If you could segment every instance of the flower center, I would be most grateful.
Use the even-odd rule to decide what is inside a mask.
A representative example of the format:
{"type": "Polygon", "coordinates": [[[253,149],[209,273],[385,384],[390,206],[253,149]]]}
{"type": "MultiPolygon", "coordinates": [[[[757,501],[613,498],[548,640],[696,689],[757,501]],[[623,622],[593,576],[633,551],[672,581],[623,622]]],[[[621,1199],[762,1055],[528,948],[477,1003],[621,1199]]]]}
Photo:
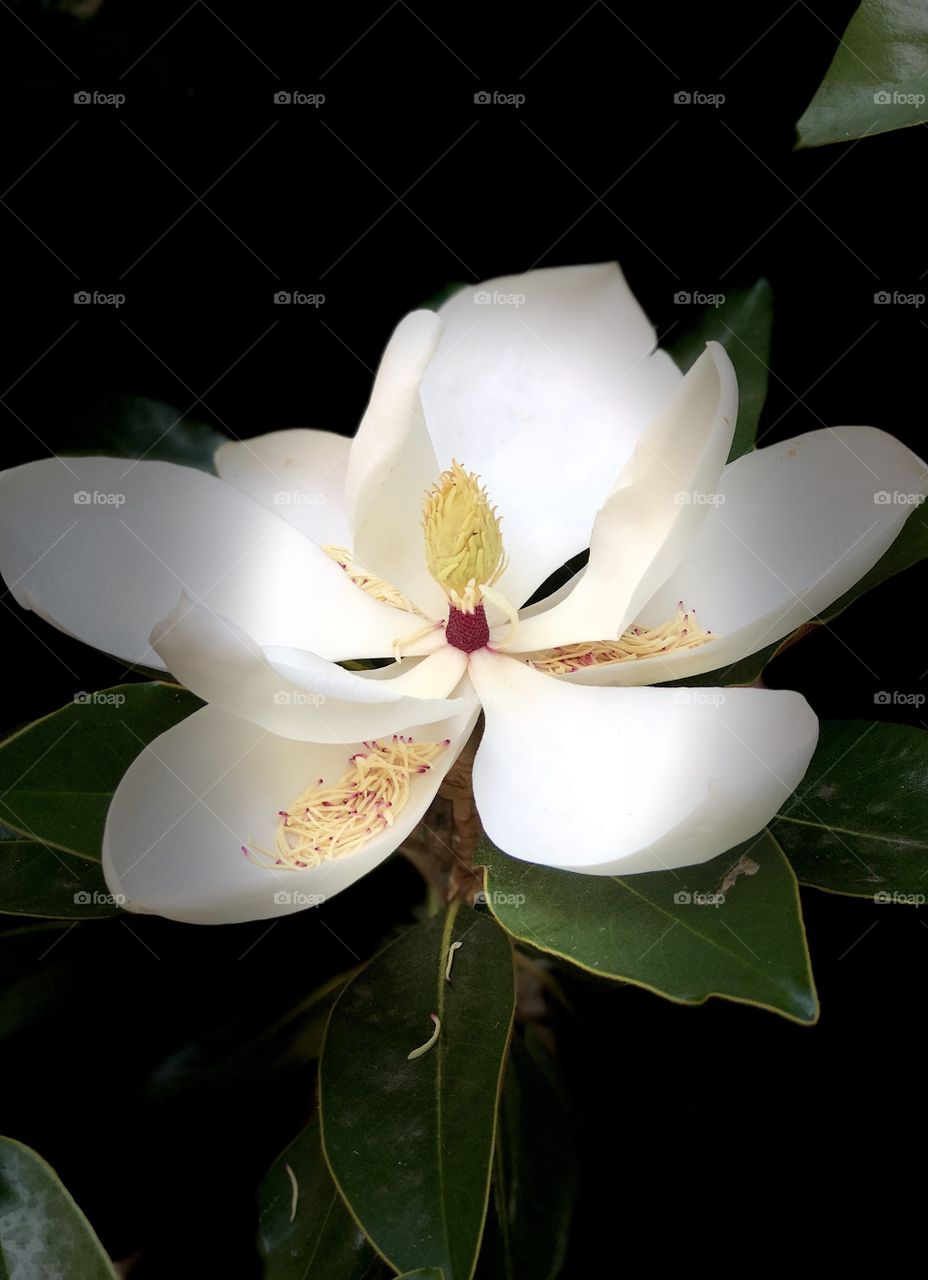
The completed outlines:
{"type": "Polygon", "coordinates": [[[454,460],[451,468],[443,472],[431,491],[426,494],[423,514],[426,560],[430,574],[446,593],[452,607],[451,625],[454,611],[473,615],[481,604],[483,588],[496,582],[506,567],[499,520],[475,474],[468,473],[454,460]]]}
{"type": "Polygon", "coordinates": [[[449,615],[445,630],[446,643],[466,653],[471,653],[487,645],[490,637],[489,625],[486,618],[484,605],[481,603],[471,612],[464,611],[452,605],[449,610],[449,615]]]}
{"type": "Polygon", "coordinates": [[[412,738],[395,734],[390,742],[375,740],[363,743],[364,750],[350,756],[348,772],[333,786],[326,787],[323,779],[318,779],[278,815],[275,851],[242,846],[246,856],[259,865],[276,870],[300,870],[352,854],[378,834],[391,826],[408,801],[413,777],[430,772],[432,762],[452,741],[414,743],[412,738]]]}

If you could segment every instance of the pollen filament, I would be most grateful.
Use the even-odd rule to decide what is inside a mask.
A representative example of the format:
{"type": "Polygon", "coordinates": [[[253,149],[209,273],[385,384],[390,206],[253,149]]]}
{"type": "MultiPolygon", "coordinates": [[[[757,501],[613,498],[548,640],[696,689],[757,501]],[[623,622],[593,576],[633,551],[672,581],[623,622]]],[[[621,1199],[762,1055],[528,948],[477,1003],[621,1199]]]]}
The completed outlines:
{"type": "Polygon", "coordinates": [[[426,616],[405,596],[397,588],[354,564],[351,551],[346,548],[332,545],[327,545],[320,548],[328,555],[345,571],[352,583],[374,598],[393,607],[422,617],[426,616]]]}
{"type": "Polygon", "coordinates": [[[363,749],[350,757],[348,770],[336,785],[326,787],[323,778],[310,785],[287,809],[279,811],[275,851],[245,847],[246,855],[259,865],[273,870],[292,871],[313,867],[352,854],[393,823],[408,801],[413,777],[428,773],[436,757],[451,741],[414,743],[412,738],[394,734],[392,741],[373,740],[363,743],[363,749]]]}
{"type": "Polygon", "coordinates": [[[715,639],[711,631],[704,630],[697,622],[695,610],[685,610],[681,600],[674,618],[653,628],[630,627],[616,640],[581,643],[539,651],[524,656],[524,661],[535,669],[553,675],[564,675],[588,667],[606,665],[655,656],[665,653],[688,650],[701,646],[715,639]]]}

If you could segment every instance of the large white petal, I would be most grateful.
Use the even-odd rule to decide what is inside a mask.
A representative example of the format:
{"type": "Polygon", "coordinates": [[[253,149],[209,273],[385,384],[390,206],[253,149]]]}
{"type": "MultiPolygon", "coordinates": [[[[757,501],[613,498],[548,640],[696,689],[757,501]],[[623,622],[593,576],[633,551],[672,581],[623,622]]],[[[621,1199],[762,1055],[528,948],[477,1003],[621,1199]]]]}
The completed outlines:
{"type": "Polygon", "coordinates": [[[608,667],[591,667],[566,678],[580,683],[633,684],[677,680],[724,667],[783,637],[825,609],[868,572],[893,543],[914,508],[916,498],[928,492],[928,471],[922,461],[896,438],[869,426],[817,430],[745,455],[726,468],[719,486],[720,505],[714,507],[683,561],[641,612],[639,621],[652,626],[673,616],[679,600],[696,611],[699,624],[715,633],[714,641],[694,650],[608,667]]]}
{"type": "Polygon", "coordinates": [[[714,341],[693,365],[676,392],[645,431],[594,522],[589,561],[572,591],[559,603],[520,624],[510,648],[524,651],[580,641],[613,638],[619,635],[678,564],[712,508],[729,451],[737,414],[738,395],[736,373],[724,348],[714,341]]]}
{"type": "Polygon", "coordinates": [[[194,923],[217,924],[276,917],[314,905],[312,894],[331,898],[381,863],[412,832],[468,738],[480,709],[466,679],[459,691],[467,706],[459,714],[442,724],[409,728],[414,740],[437,741],[449,736],[453,743],[439,755],[430,772],[414,779],[410,799],[392,827],[355,853],[310,869],[282,872],[258,866],[243,854],[241,846],[274,848],[277,815],[318,776],[333,782],[344,775],[352,746],[323,746],[280,738],[210,705],[162,734],[137,757],[119,785],[109,811],[104,837],[103,868],[111,893],[124,896],[127,909],[194,923]]]}
{"type": "Polygon", "coordinates": [[[591,689],[566,683],[534,671],[515,660],[485,650],[471,656],[471,675],[485,711],[486,726],[474,766],[474,795],[486,833],[504,852],[521,859],[563,869],[606,875],[659,870],[705,862],[758,832],[802,779],[817,742],[817,720],[801,695],[792,692],[751,689],[591,689]]]}
{"type": "Polygon", "coordinates": [[[394,585],[430,616],[441,617],[448,611],[444,593],[427,573],[422,528],[423,501],[441,471],[425,424],[420,394],[421,379],[438,343],[442,326],[435,312],[419,311],[408,314],[393,333],[379,366],[370,401],[351,447],[346,480],[346,506],[352,531],[354,562],[394,585]]]}
{"type": "Polygon", "coordinates": [[[347,438],[326,431],[311,429],[291,429],[272,432],[246,440],[224,442],[215,452],[215,465],[220,478],[253,497],[320,545],[350,546],[351,537],[344,505],[344,489],[350,442],[347,438]]]}
{"type": "Polygon", "coordinates": [[[373,682],[314,654],[291,648],[261,647],[231,621],[183,597],[175,610],[153,629],[151,643],[175,678],[204,700],[283,737],[318,743],[346,743],[399,732],[409,724],[444,720],[462,708],[446,698],[464,674],[467,658],[459,651],[445,646],[420,663],[414,659],[391,665],[388,679],[373,682]]]}
{"type": "Polygon", "coordinates": [[[81,457],[36,461],[0,474],[0,570],[15,598],[60,629],[127,662],[161,668],[161,660],[149,645],[150,630],[174,607],[182,590],[242,627],[259,644],[292,645],[331,659],[391,655],[393,638],[412,633],[422,621],[372,598],[354,586],[341,568],[295,528],[231,485],[197,470],[160,462],[81,457]]]}
{"type": "Polygon", "coordinates": [[[656,335],[615,263],[546,269],[492,280],[454,295],[439,311],[446,330],[422,382],[422,399],[431,436],[442,468],[456,458],[466,469],[480,473],[503,520],[502,529],[510,564],[498,587],[517,607],[555,570],[589,545],[593,519],[645,427],[682,377],[668,354],[655,349],[656,335]]]}

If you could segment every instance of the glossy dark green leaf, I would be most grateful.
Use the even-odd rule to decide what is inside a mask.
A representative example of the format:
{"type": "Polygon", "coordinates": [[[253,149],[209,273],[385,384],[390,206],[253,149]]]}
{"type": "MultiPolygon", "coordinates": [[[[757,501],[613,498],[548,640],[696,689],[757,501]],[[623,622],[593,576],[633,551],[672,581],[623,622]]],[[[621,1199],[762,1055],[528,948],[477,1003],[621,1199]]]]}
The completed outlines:
{"type": "Polygon", "coordinates": [[[863,0],[838,44],[834,57],[818,90],[797,125],[799,147],[813,147],[928,122],[925,69],[928,64],[928,9],[922,0],[863,0]]]}
{"type": "Polygon", "coordinates": [[[0,913],[62,919],[98,918],[115,914],[119,907],[109,893],[99,864],[51,848],[36,841],[26,839],[0,825],[0,913]]]}
{"type": "Polygon", "coordinates": [[[116,1273],[90,1225],[51,1167],[33,1150],[7,1137],[0,1137],[0,1276],[16,1280],[115,1280],[116,1273]]]}
{"type": "Polygon", "coordinates": [[[678,1002],[699,1003],[713,995],[762,1006],[801,1023],[816,1021],[818,1006],[808,955],[795,875],[777,843],[764,833],[705,864],[664,872],[619,876],[593,876],[552,869],[512,859],[484,840],[476,855],[487,867],[487,901],[494,915],[514,937],[602,976],[632,982],[678,1002]]]}
{"type": "Polygon", "coordinates": [[[348,986],[332,1009],[320,1069],[320,1109],[326,1157],[341,1192],[376,1249],[398,1270],[430,1267],[442,1270],[447,1280],[469,1280],[479,1246],[486,1209],[496,1122],[496,1105],[513,1015],[514,989],[511,946],[505,933],[487,916],[453,906],[442,916],[410,929],[372,961],[348,986]],[[442,1021],[435,1045],[411,1061],[407,1055],[427,1042],[433,1030],[432,1013],[442,1021]],[[450,983],[445,978],[450,946],[457,940],[463,945],[454,952],[450,983]]]}
{"type": "Polygon", "coordinates": [[[538,1042],[530,1037],[524,1041],[514,1038],[504,1080],[494,1166],[491,1214],[476,1280],[499,1276],[512,1280],[555,1280],[560,1275],[567,1248],[576,1189],[577,1160],[564,1096],[553,1063],[538,1042]]]}
{"type": "Polygon", "coordinates": [[[79,448],[71,448],[67,452],[171,462],[215,473],[213,458],[216,448],[229,438],[206,424],[186,416],[174,406],[155,400],[140,397],[109,395],[75,407],[70,433],[71,439],[80,442],[79,448]]]}
{"type": "Polygon", "coordinates": [[[729,456],[729,462],[754,448],[759,420],[766,396],[773,314],[772,307],[772,291],[768,281],[760,279],[749,289],[729,292],[720,306],[707,308],[695,324],[667,347],[682,371],[686,372],[704,350],[706,342],[713,340],[725,347],[737,373],[739,392],[738,418],[729,456]]]}
{"type": "Polygon", "coordinates": [[[99,860],[106,813],[114,790],[131,763],[147,743],[203,705],[192,694],[173,685],[155,682],[119,686],[99,692],[77,694],[74,702],[20,730],[0,746],[0,822],[17,832],[83,858],[99,860]]]}
{"type": "Polygon", "coordinates": [[[770,827],[788,856],[801,882],[823,889],[884,901],[915,901],[928,895],[928,732],[916,727],[861,721],[823,721],[819,744],[803,782],[770,827]]]}
{"type": "Polygon", "coordinates": [[[265,1280],[361,1280],[377,1258],[343,1202],[333,1182],[322,1153],[318,1121],[314,1119],[275,1161],[258,1189],[259,1219],[258,1248],[263,1261],[265,1280]]]}

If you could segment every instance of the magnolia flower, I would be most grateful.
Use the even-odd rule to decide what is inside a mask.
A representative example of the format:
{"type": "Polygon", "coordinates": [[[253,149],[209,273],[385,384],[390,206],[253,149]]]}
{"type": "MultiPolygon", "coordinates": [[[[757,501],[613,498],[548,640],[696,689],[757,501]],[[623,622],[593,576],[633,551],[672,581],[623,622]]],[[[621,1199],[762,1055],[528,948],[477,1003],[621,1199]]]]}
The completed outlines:
{"type": "Polygon", "coordinates": [[[421,819],[484,709],[485,726],[472,773],[476,804],[487,834],[510,856],[593,875],[631,874],[704,862],[757,833],[799,783],[816,745],[817,719],[798,693],[750,688],[649,688],[727,666],[786,634],[840,596],[878,560],[899,532],[911,507],[879,496],[925,492],[924,464],[892,437],[866,426],[819,430],[726,463],[737,413],[736,377],[724,349],[712,342],[684,377],[655,342],[654,332],[615,265],[540,270],[459,292],[438,311],[407,315],[387,346],[363,420],[353,441],[319,430],[282,431],[219,447],[214,476],[166,463],[95,458],[46,459],[6,472],[0,482],[0,568],[18,602],[63,630],[129,663],[169,671],[207,704],[142,750],[117,789],[106,823],[103,859],[107,883],[133,909],[196,922],[226,922],[280,915],[332,896],[385,860],[421,819]],[[551,597],[523,608],[554,571],[589,547],[587,566],[551,597]],[[366,658],[396,659],[375,670],[348,670],[340,662],[366,658]]]}

